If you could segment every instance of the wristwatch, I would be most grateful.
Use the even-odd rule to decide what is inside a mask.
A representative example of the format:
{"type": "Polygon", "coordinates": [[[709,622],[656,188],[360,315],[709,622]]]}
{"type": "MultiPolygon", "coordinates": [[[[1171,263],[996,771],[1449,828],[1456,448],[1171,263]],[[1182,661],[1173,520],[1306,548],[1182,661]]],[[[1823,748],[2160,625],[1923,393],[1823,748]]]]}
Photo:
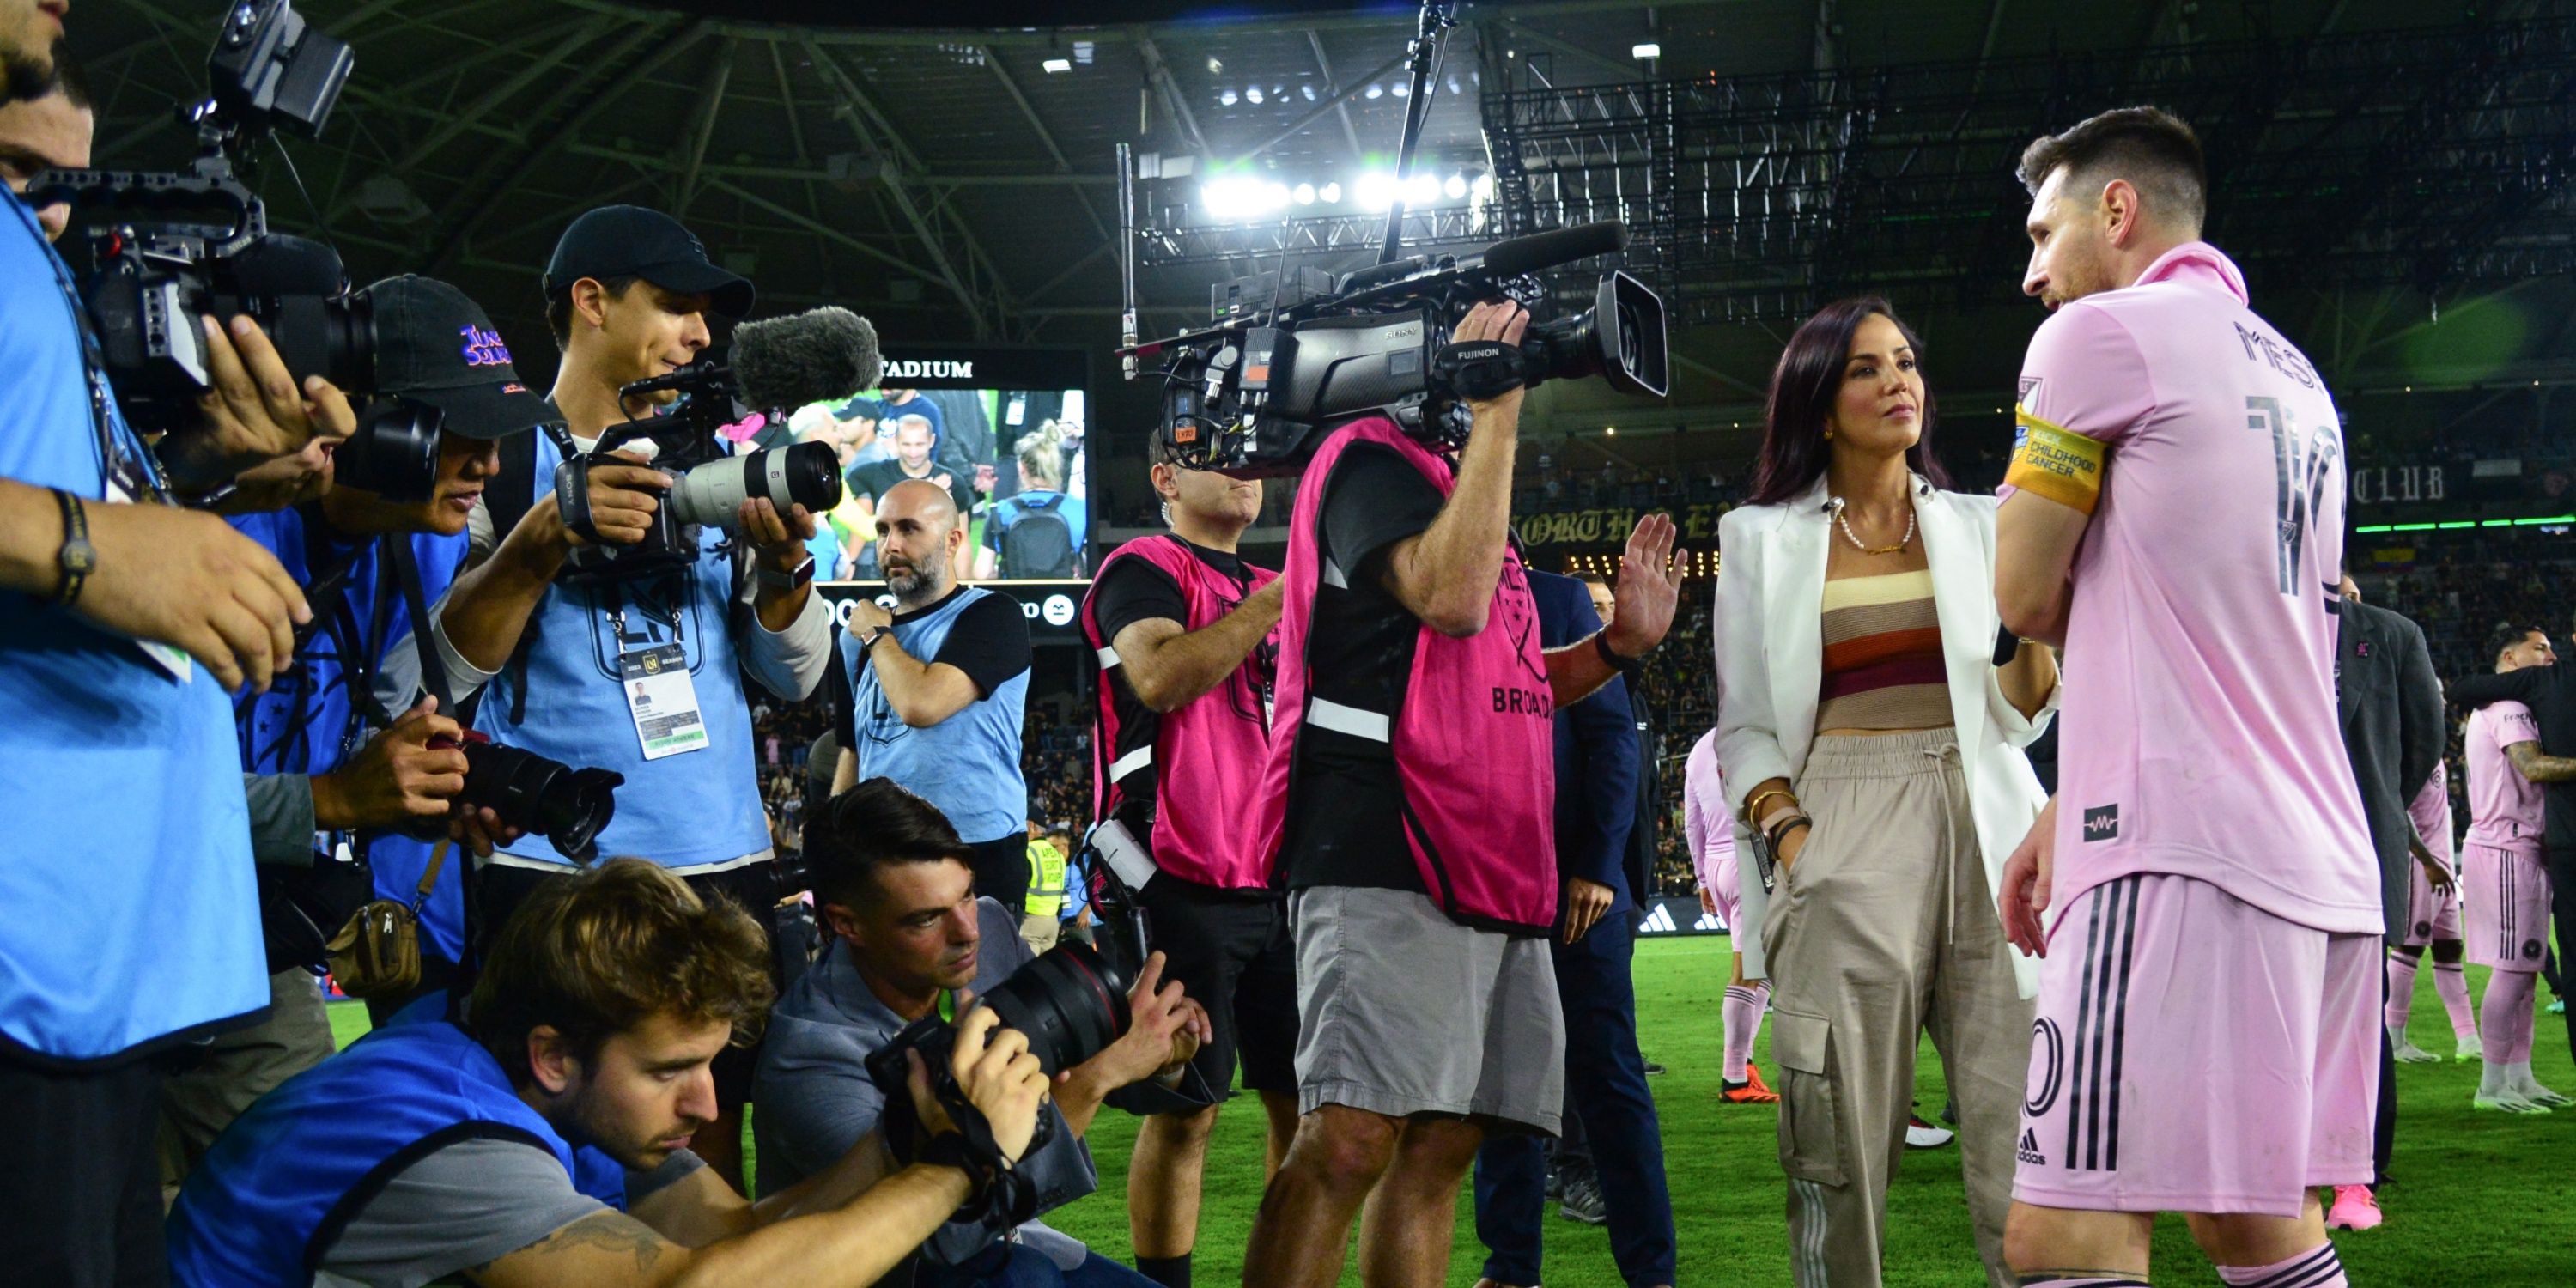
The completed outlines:
{"type": "Polygon", "coordinates": [[[758,582],[762,587],[782,591],[793,591],[809,583],[812,579],[816,560],[809,553],[791,573],[777,573],[765,565],[758,566],[755,571],[758,582]]]}
{"type": "Polygon", "coordinates": [[[871,653],[874,644],[894,634],[889,626],[878,626],[871,629],[860,637],[859,646],[862,653],[871,653]]]}
{"type": "Polygon", "coordinates": [[[79,498],[64,489],[52,488],[63,518],[64,539],[56,557],[62,579],[50,602],[57,606],[69,607],[77,601],[85,587],[86,580],[98,567],[97,553],[88,538],[85,509],[79,498]]]}

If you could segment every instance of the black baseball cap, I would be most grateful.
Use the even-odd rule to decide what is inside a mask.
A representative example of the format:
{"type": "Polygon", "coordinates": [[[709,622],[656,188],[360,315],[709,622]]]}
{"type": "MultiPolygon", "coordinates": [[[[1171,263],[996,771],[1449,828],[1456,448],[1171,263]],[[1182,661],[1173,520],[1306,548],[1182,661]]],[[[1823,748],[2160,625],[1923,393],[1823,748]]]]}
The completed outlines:
{"type": "Polygon", "coordinates": [[[635,276],[671,292],[709,295],[716,314],[738,320],[751,313],[756,298],[751,282],[711,263],[700,240],[675,219],[660,212],[631,204],[596,208],[576,218],[560,237],[544,274],[542,291],[549,300],[567,294],[575,282],[586,277],[605,282],[635,276]]]}
{"type": "Polygon", "coordinates": [[[546,398],[527,389],[516,373],[507,348],[485,312],[468,295],[444,282],[412,274],[379,280],[361,293],[371,305],[376,337],[376,384],[381,393],[427,403],[442,412],[441,431],[477,440],[499,440],[560,418],[546,398]]]}

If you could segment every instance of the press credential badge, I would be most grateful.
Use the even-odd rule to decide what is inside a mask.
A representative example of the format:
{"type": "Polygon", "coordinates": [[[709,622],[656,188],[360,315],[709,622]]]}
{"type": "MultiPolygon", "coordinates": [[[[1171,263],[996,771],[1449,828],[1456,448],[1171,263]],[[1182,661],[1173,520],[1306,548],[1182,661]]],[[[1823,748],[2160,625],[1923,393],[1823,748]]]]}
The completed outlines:
{"type": "Polygon", "coordinates": [[[619,657],[622,682],[646,761],[706,748],[709,740],[682,648],[676,642],[624,653],[619,657]]]}

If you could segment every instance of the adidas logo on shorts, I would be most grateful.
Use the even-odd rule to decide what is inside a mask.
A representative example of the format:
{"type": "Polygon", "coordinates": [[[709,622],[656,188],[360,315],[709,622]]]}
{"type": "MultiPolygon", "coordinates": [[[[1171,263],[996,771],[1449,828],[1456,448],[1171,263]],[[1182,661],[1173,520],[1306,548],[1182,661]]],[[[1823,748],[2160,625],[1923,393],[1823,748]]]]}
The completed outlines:
{"type": "Polygon", "coordinates": [[[2018,1162],[2042,1167],[2047,1163],[2044,1156],[2039,1150],[2034,1130],[2026,1127],[2021,1137],[2017,1153],[2018,1162]]]}

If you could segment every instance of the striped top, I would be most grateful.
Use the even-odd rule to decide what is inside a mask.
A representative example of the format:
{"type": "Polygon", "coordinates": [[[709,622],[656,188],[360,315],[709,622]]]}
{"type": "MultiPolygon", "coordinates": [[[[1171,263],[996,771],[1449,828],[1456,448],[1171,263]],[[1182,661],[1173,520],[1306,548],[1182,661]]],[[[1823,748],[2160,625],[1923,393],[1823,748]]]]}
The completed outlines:
{"type": "Polygon", "coordinates": [[[1927,570],[1826,581],[1822,601],[1823,666],[1816,729],[1912,730],[1945,727],[1953,722],[1931,573],[1927,570]]]}

